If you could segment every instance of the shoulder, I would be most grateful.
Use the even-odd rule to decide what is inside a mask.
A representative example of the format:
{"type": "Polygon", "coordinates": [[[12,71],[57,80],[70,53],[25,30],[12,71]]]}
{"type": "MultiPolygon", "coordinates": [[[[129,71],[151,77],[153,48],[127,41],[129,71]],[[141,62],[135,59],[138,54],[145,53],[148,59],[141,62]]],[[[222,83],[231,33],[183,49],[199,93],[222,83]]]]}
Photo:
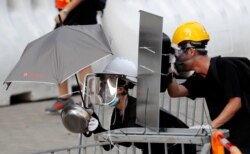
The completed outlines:
{"type": "Polygon", "coordinates": [[[230,66],[231,68],[231,66],[235,67],[234,62],[233,64],[232,59],[235,59],[232,57],[225,57],[217,56],[219,57],[215,57],[211,58],[211,60],[212,64],[214,60],[216,66],[219,67],[226,67],[230,66]]]}
{"type": "Polygon", "coordinates": [[[136,103],[137,99],[134,97],[128,95],[128,102],[130,103],[134,103],[132,104],[136,103]]]}
{"type": "Polygon", "coordinates": [[[215,57],[211,58],[210,68],[212,72],[215,71],[213,72],[218,72],[219,74],[232,73],[236,73],[238,70],[237,66],[234,61],[238,58],[234,57],[225,57],[217,56],[219,57],[215,57]]]}
{"type": "Polygon", "coordinates": [[[137,99],[134,97],[128,95],[128,108],[136,108],[136,103],[137,99]]]}
{"type": "Polygon", "coordinates": [[[238,58],[234,57],[214,57],[216,58],[212,58],[211,61],[210,71],[213,76],[213,77],[220,78],[220,80],[222,80],[226,82],[225,79],[230,80],[236,80],[239,76],[239,68],[235,62],[235,60],[238,58]]]}

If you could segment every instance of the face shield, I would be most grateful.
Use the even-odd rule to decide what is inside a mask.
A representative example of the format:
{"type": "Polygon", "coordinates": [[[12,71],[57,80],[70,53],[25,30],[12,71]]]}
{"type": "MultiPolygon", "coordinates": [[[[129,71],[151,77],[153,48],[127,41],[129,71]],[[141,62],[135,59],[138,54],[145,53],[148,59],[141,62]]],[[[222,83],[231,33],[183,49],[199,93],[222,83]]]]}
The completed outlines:
{"type": "Polygon", "coordinates": [[[121,75],[108,74],[104,74],[98,73],[100,74],[91,74],[86,76],[84,86],[84,99],[86,104],[90,104],[107,105],[111,104],[116,98],[117,100],[117,90],[118,80],[121,75]]]}

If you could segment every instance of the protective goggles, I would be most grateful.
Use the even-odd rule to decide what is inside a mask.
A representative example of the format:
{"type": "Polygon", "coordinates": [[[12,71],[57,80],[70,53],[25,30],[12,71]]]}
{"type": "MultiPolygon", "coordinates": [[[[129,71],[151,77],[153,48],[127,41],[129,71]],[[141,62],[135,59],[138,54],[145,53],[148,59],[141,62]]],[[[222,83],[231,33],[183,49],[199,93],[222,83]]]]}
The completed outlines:
{"type": "Polygon", "coordinates": [[[185,52],[189,50],[191,48],[182,48],[175,50],[175,55],[178,57],[182,56],[185,52]]]}
{"type": "Polygon", "coordinates": [[[206,47],[203,43],[202,45],[202,42],[189,42],[178,46],[174,44],[173,46],[172,44],[172,48],[175,50],[175,54],[178,58],[179,57],[181,56],[191,48],[198,50],[201,52],[205,53],[206,54],[207,52],[206,47]]]}
{"type": "Polygon", "coordinates": [[[180,57],[181,56],[191,48],[195,48],[193,46],[188,43],[187,45],[183,46],[179,47],[181,46],[172,45],[172,47],[175,51],[175,55],[176,57],[180,57]]]}

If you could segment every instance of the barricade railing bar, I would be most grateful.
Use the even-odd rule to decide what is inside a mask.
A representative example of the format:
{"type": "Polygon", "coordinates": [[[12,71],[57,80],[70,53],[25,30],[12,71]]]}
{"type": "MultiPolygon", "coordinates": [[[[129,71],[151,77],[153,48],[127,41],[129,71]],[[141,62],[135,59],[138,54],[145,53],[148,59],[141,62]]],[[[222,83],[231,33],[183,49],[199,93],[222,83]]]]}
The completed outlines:
{"type": "MultiPolygon", "coordinates": [[[[210,118],[206,103],[204,98],[199,98],[195,100],[192,100],[185,97],[177,98],[173,98],[169,97],[168,93],[166,91],[161,97],[162,102],[161,106],[169,112],[174,115],[185,123],[189,126],[206,124],[210,124],[210,118]]],[[[47,153],[55,154],[66,153],[70,154],[73,153],[79,153],[88,154],[86,153],[95,154],[104,154],[108,153],[121,154],[119,153],[126,154],[139,154],[142,152],[134,146],[136,136],[130,136],[130,138],[133,138],[131,147],[125,147],[117,145],[110,151],[105,151],[102,147],[102,145],[111,144],[108,142],[99,142],[94,140],[94,137],[87,138],[83,136],[82,145],[75,146],[49,150],[40,152],[36,154],[47,153]]],[[[95,111],[99,117],[101,123],[104,128],[109,128],[112,111],[113,109],[107,106],[103,106],[95,105],[95,111]]],[[[196,145],[197,153],[205,154],[210,152],[210,140],[205,142],[194,142],[196,145]]],[[[165,143],[165,154],[167,154],[167,144],[166,140],[162,140],[161,135],[156,136],[156,138],[159,143],[165,143]]],[[[150,144],[153,140],[152,135],[148,135],[146,140],[139,140],[142,142],[148,143],[148,147],[150,150],[150,144]]],[[[182,154],[184,154],[184,144],[179,139],[178,143],[182,144],[182,154]]],[[[116,144],[119,140],[112,139],[116,144]]],[[[111,137],[114,134],[110,133],[111,137]]],[[[183,135],[185,136],[185,132],[183,135]]],[[[207,137],[202,136],[205,138],[207,137]]],[[[188,136],[185,137],[188,138],[188,136]]]]}

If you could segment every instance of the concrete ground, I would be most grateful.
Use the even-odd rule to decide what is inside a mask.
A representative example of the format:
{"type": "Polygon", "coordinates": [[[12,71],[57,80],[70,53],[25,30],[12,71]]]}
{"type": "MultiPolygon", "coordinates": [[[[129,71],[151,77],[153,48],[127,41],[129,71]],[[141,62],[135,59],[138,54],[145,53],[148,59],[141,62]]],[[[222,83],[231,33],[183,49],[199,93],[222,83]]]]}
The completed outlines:
{"type": "MultiPolygon", "coordinates": [[[[44,101],[38,102],[26,103],[10,106],[0,107],[0,154],[37,154],[46,151],[51,151],[52,149],[69,148],[67,147],[77,146],[79,142],[79,135],[70,132],[63,126],[60,115],[56,114],[52,115],[45,112],[45,108],[52,106],[55,100],[51,100],[49,101],[44,101]]],[[[193,103],[188,103],[189,112],[185,114],[186,110],[182,111],[185,106],[181,106],[180,112],[173,112],[174,115],[178,114],[181,119],[192,126],[193,121],[195,123],[199,123],[201,116],[201,103],[193,103]],[[182,118],[183,114],[188,115],[188,119],[182,118]],[[193,112],[192,108],[200,112],[193,112]],[[193,116],[197,117],[194,119],[189,117],[193,116]]],[[[103,149],[99,147],[96,149],[88,148],[88,153],[102,153],[104,154],[117,153],[118,151],[114,149],[108,152],[99,151],[103,149]]],[[[108,128],[109,120],[111,118],[104,118],[104,128],[108,128]]],[[[75,102],[80,102],[80,96],[78,95],[73,97],[75,102]]],[[[111,114],[112,107],[105,110],[105,114],[111,114]]],[[[173,103],[171,106],[171,111],[174,111],[174,109],[178,103],[173,103]]],[[[64,154],[69,153],[65,150],[60,152],[56,152],[56,154],[64,154]]],[[[93,144],[94,142],[92,137],[88,139],[88,143],[93,144]]],[[[78,150],[71,150],[70,153],[78,153],[78,150]]],[[[166,104],[164,106],[167,110],[170,107],[166,104]]],[[[165,101],[167,102],[170,100],[166,97],[165,101]]],[[[174,102],[177,100],[174,99],[170,102],[174,102]]],[[[178,102],[186,101],[184,100],[176,101],[178,102]]],[[[180,103],[184,105],[186,104],[180,103]]],[[[128,153],[130,153],[130,149],[128,153]]]]}
{"type": "Polygon", "coordinates": [[[0,107],[0,154],[24,154],[35,153],[46,150],[51,149],[73,146],[78,145],[78,135],[70,132],[66,130],[61,121],[61,118],[59,114],[55,115],[48,114],[43,110],[47,107],[50,107],[54,103],[54,100],[49,101],[29,103],[25,103],[17,105],[4,107],[0,107]]]}
{"type": "MultiPolygon", "coordinates": [[[[24,103],[12,106],[0,107],[0,154],[47,154],[54,153],[51,151],[55,150],[55,154],[78,154],[80,149],[72,149],[70,147],[75,147],[79,145],[79,135],[69,132],[63,125],[61,119],[60,114],[49,114],[45,112],[45,108],[49,107],[53,104],[55,100],[51,100],[49,101],[45,101],[28,103],[24,103]],[[71,149],[70,151],[65,150],[66,147],[67,148],[71,149]],[[64,149],[62,150],[56,151],[59,149],[64,149]]],[[[95,148],[97,149],[89,148],[85,151],[89,154],[97,153],[110,154],[115,154],[118,152],[115,148],[111,151],[106,152],[100,147],[95,148]]],[[[93,135],[87,140],[88,144],[94,144],[93,135]]],[[[80,96],[78,95],[73,97],[75,102],[80,102],[80,96]]],[[[105,119],[105,123],[109,123],[109,118],[105,119]]],[[[83,149],[81,149],[81,153],[84,153],[83,149]]],[[[138,149],[136,153],[140,154],[138,149]]],[[[131,147],[128,152],[132,151],[131,147]]],[[[83,139],[83,145],[85,142],[83,139]]]]}

